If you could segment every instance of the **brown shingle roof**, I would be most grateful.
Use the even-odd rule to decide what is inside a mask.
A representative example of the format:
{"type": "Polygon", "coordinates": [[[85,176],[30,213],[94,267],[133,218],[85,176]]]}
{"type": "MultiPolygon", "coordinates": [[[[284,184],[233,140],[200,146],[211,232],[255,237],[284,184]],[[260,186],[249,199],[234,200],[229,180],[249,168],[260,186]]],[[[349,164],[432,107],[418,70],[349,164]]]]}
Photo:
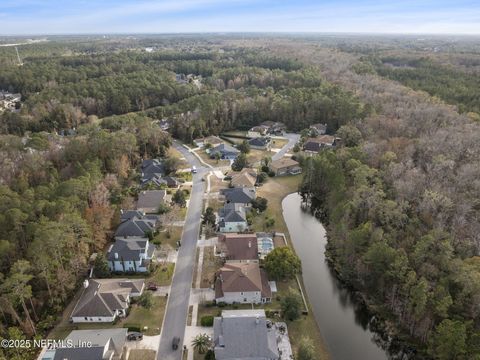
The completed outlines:
{"type": "Polygon", "coordinates": [[[270,164],[271,168],[278,169],[282,168],[295,166],[299,166],[299,163],[296,161],[288,157],[284,157],[277,160],[272,161],[270,164]]]}
{"type": "Polygon", "coordinates": [[[242,171],[232,176],[231,184],[235,187],[252,187],[255,185],[256,181],[256,170],[252,169],[244,168],[242,171]]]}
{"type": "Polygon", "coordinates": [[[271,291],[266,274],[263,269],[260,268],[258,263],[227,263],[221,268],[217,274],[216,289],[216,294],[222,294],[226,292],[243,292],[260,291],[263,297],[271,297],[271,291]],[[218,286],[221,288],[217,290],[218,286]]]}
{"type": "Polygon", "coordinates": [[[242,234],[232,233],[230,234],[224,234],[219,236],[219,246],[225,251],[227,260],[258,260],[258,251],[257,238],[255,234],[242,234]]]}

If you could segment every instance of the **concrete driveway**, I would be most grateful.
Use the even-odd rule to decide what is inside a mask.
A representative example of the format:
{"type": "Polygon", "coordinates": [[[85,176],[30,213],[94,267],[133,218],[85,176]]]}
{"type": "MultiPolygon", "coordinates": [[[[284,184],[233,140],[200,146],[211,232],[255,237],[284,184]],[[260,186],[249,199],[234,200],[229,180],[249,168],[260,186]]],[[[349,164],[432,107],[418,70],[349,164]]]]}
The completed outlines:
{"type": "Polygon", "coordinates": [[[128,341],[128,339],[125,343],[125,346],[129,349],[146,349],[153,350],[157,351],[160,337],[160,335],[152,336],[148,336],[144,335],[142,340],[138,341],[128,341]]]}
{"type": "Polygon", "coordinates": [[[280,151],[279,151],[274,155],[272,156],[272,160],[277,160],[281,158],[291,149],[292,149],[299,140],[300,139],[300,135],[299,134],[291,133],[288,133],[284,134],[284,137],[289,140],[287,144],[282,147],[280,151]]]}

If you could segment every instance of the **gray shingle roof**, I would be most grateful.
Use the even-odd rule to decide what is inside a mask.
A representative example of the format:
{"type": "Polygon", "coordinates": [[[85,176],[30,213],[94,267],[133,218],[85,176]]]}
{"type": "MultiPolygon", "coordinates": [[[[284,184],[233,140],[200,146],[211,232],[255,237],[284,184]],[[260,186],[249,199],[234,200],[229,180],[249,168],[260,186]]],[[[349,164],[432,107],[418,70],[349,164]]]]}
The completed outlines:
{"type": "Polygon", "coordinates": [[[98,347],[66,348],[60,348],[55,351],[54,360],[101,360],[105,359],[103,355],[104,351],[104,347],[98,347]]]}
{"type": "Polygon", "coordinates": [[[166,195],[166,190],[148,190],[146,191],[141,191],[138,196],[137,207],[138,210],[149,209],[158,209],[161,203],[163,203],[164,199],[166,195]]]}
{"type": "Polygon", "coordinates": [[[90,279],[87,286],[72,313],[72,317],[93,317],[112,316],[117,309],[126,309],[129,304],[125,301],[131,292],[141,292],[144,283],[143,279],[136,280],[120,279],[90,279]]]}
{"type": "Polygon", "coordinates": [[[236,155],[240,153],[240,151],[232,146],[231,146],[227,144],[219,144],[212,149],[210,150],[210,154],[221,153],[219,154],[226,155],[236,155]]]}
{"type": "Polygon", "coordinates": [[[270,143],[270,139],[265,137],[256,137],[258,138],[253,138],[248,141],[249,144],[253,146],[261,147],[265,147],[266,146],[270,143]]]}
{"type": "Polygon", "coordinates": [[[127,261],[140,261],[140,254],[147,252],[147,254],[153,254],[154,246],[149,244],[148,249],[147,248],[147,240],[139,239],[130,239],[126,240],[122,239],[117,239],[107,254],[107,260],[111,261],[124,259],[122,260],[127,261]],[[118,259],[115,258],[115,254],[118,254],[118,259]]]}
{"type": "Polygon", "coordinates": [[[244,187],[240,188],[231,188],[222,190],[223,195],[224,195],[227,202],[245,204],[250,202],[256,198],[256,193],[254,188],[251,188],[244,187]]]}
{"type": "Polygon", "coordinates": [[[134,217],[121,223],[118,227],[115,233],[115,238],[126,237],[146,237],[148,233],[154,230],[156,222],[152,219],[143,218],[141,219],[134,217]]]}
{"type": "Polygon", "coordinates": [[[214,331],[215,359],[220,360],[234,359],[251,360],[279,359],[278,347],[276,341],[274,329],[267,328],[267,322],[264,310],[232,310],[232,311],[222,311],[222,317],[216,317],[214,320],[214,331]]]}
{"type": "MultiPolygon", "coordinates": [[[[103,329],[81,330],[73,330],[65,339],[73,342],[73,346],[77,347],[75,353],[87,354],[82,352],[82,348],[78,348],[77,345],[83,342],[90,342],[93,347],[101,347],[103,350],[108,343],[110,348],[117,356],[120,356],[123,350],[123,347],[125,343],[128,329],[124,328],[118,328],[114,329],[103,329]]],[[[76,356],[72,351],[71,356],[76,356]]],[[[65,358],[59,358],[62,360],[65,358]]]]}
{"type": "Polygon", "coordinates": [[[237,203],[226,203],[223,208],[220,209],[219,212],[220,217],[223,217],[225,222],[239,222],[246,221],[246,215],[245,208],[239,204],[237,203]]]}
{"type": "Polygon", "coordinates": [[[141,170],[142,174],[156,173],[159,174],[163,175],[165,172],[164,166],[162,162],[160,160],[156,159],[147,159],[142,161],[141,170]]]}
{"type": "Polygon", "coordinates": [[[139,219],[143,217],[144,215],[145,214],[140,211],[136,210],[121,210],[121,214],[120,219],[122,222],[125,221],[135,218],[135,217],[139,219]]]}

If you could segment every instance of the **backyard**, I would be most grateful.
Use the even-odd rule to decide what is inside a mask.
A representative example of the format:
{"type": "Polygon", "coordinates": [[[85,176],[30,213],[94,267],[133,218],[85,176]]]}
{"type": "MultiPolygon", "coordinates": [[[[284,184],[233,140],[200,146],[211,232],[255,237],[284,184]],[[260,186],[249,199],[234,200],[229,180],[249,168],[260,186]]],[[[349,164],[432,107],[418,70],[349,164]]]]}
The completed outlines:
{"type": "Polygon", "coordinates": [[[252,228],[256,231],[260,231],[273,230],[277,232],[282,232],[288,235],[288,230],[284,221],[281,203],[284,197],[289,194],[297,191],[302,179],[302,175],[295,175],[289,176],[268,178],[265,184],[258,188],[256,196],[268,199],[268,206],[266,211],[254,217],[253,218],[252,228]],[[268,226],[268,219],[272,219],[273,225],[268,226]]]}

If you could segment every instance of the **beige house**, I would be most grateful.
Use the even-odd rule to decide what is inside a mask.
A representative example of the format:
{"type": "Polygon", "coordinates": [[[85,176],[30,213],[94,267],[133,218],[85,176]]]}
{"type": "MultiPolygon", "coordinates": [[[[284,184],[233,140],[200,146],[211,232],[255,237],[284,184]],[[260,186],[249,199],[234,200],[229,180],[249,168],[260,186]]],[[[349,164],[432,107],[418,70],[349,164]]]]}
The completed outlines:
{"type": "Polygon", "coordinates": [[[270,302],[272,297],[272,293],[268,279],[265,271],[259,267],[259,264],[255,262],[243,263],[226,263],[217,273],[215,285],[215,299],[217,303],[222,302],[230,304],[235,303],[253,303],[257,304],[270,302]]]}
{"type": "Polygon", "coordinates": [[[236,188],[241,187],[248,187],[250,188],[255,186],[257,177],[257,171],[254,169],[248,168],[244,168],[239,172],[233,175],[232,174],[231,185],[236,188]]]}
{"type": "Polygon", "coordinates": [[[298,162],[292,159],[287,157],[283,157],[283,158],[276,160],[272,161],[269,165],[270,170],[274,172],[276,176],[301,174],[302,170],[298,162]]]}

